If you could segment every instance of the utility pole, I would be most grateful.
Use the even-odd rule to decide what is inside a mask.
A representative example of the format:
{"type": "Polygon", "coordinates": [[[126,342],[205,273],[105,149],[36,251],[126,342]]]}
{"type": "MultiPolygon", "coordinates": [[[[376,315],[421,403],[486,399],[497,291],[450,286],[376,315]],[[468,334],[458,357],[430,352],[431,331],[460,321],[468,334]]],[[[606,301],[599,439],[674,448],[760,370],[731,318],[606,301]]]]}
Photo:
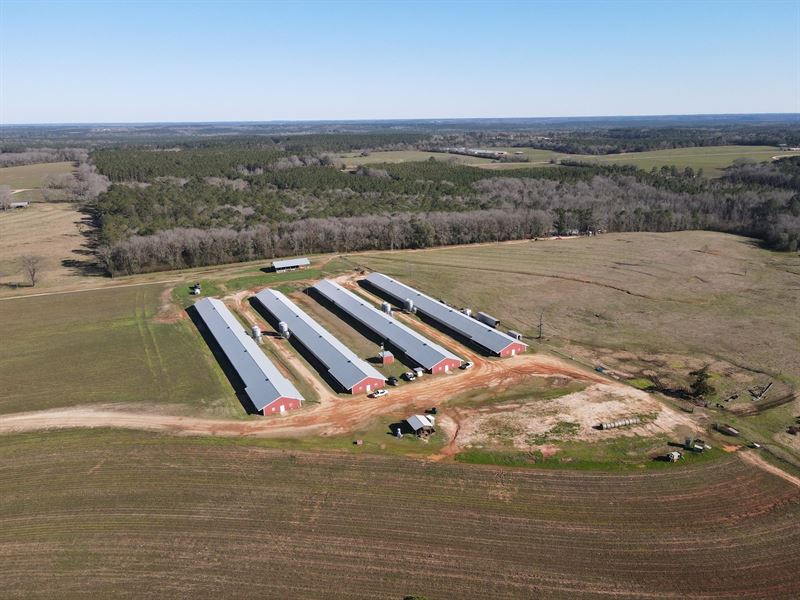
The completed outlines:
{"type": "Polygon", "coordinates": [[[538,340],[541,344],[543,337],[543,309],[540,313],[539,319],[538,332],[538,340]]]}

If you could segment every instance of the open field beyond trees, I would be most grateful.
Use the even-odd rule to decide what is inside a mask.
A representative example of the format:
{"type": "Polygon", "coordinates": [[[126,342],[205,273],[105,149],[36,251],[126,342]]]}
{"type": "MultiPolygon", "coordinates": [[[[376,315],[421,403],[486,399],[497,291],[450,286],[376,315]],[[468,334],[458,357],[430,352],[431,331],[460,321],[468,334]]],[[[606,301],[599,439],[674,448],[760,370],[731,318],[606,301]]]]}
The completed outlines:
{"type": "Polygon", "coordinates": [[[0,585],[8,598],[43,598],[94,595],[107,598],[250,596],[293,598],[401,598],[412,593],[429,598],[485,597],[589,598],[602,597],[787,598],[799,595],[800,493],[798,487],[735,456],[691,468],[648,474],[618,475],[595,473],[515,470],[419,462],[400,458],[286,451],[260,448],[258,442],[181,438],[100,430],[0,436],[0,585]],[[266,568],[258,557],[270,557],[266,568]]]}
{"type": "Polygon", "coordinates": [[[87,245],[87,235],[91,230],[90,219],[70,203],[54,203],[36,202],[26,208],[0,212],[0,293],[13,294],[26,294],[73,284],[85,283],[90,280],[78,277],[94,267],[96,259],[87,245]],[[19,260],[26,255],[41,256],[41,274],[35,288],[31,288],[19,260]]]}
{"type": "Polygon", "coordinates": [[[75,169],[75,163],[68,161],[51,163],[41,163],[26,165],[0,168],[0,186],[8,186],[13,190],[25,190],[14,193],[14,200],[25,201],[40,201],[44,200],[41,190],[46,184],[47,177],[69,174],[75,169]]]}
{"type": "Polygon", "coordinates": [[[530,162],[502,162],[482,158],[452,154],[417,151],[395,151],[373,152],[365,156],[344,153],[341,157],[348,167],[386,163],[412,162],[433,159],[495,170],[520,169],[551,164],[551,161],[576,161],[600,164],[632,165],[644,170],[673,166],[682,170],[687,167],[697,170],[702,169],[706,177],[718,177],[738,159],[748,159],[758,162],[771,161],[775,157],[788,157],[800,154],[769,146],[743,146],[729,145],[671,149],[601,155],[570,154],[534,148],[506,147],[489,149],[506,151],[511,155],[520,151],[530,162]]]}

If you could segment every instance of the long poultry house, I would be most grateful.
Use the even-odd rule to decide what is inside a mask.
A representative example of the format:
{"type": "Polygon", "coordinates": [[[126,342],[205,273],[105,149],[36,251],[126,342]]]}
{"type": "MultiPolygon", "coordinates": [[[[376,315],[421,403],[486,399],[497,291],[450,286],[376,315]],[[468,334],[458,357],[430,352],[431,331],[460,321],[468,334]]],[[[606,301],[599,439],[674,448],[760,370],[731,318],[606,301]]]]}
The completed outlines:
{"type": "Polygon", "coordinates": [[[292,301],[279,291],[271,289],[264,289],[255,296],[258,302],[276,323],[285,323],[292,338],[300,342],[307,351],[312,354],[316,361],[342,389],[351,393],[369,393],[384,386],[386,378],[372,366],[359,357],[292,301]]]}
{"type": "Polygon", "coordinates": [[[264,415],[280,413],[301,407],[303,396],[288,379],[284,377],[253,340],[221,300],[206,297],[193,305],[212,337],[232,368],[256,410],[264,415]]]}
{"type": "Polygon", "coordinates": [[[365,279],[372,287],[396,300],[401,306],[410,300],[418,313],[463,336],[487,352],[503,357],[513,356],[523,352],[528,348],[526,344],[439,301],[411,287],[381,273],[372,273],[365,279]]]}
{"type": "Polygon", "coordinates": [[[314,286],[314,290],[345,313],[378,336],[386,343],[403,353],[409,359],[431,373],[449,372],[459,367],[462,362],[460,358],[380,310],[335,282],[323,279],[314,286]]]}

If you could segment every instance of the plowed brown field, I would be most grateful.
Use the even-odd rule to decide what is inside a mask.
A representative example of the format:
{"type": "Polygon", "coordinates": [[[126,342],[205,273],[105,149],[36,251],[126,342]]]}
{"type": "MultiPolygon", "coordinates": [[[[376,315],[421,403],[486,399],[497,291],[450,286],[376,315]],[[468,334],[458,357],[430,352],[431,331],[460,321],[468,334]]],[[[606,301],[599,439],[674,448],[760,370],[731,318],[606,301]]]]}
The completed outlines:
{"type": "Polygon", "coordinates": [[[400,598],[409,593],[431,598],[796,598],[800,593],[800,490],[796,486],[735,456],[694,467],[634,475],[499,469],[363,455],[287,452],[225,442],[126,432],[79,432],[0,437],[0,587],[4,598],[96,597],[101,598],[400,598]]]}

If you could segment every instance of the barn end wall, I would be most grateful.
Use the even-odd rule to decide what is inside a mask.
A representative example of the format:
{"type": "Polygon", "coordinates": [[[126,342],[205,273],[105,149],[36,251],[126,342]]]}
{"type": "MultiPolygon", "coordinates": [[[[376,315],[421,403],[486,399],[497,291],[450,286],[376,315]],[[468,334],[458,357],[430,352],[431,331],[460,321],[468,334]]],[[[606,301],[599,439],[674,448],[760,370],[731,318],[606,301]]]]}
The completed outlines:
{"type": "Polygon", "coordinates": [[[525,352],[527,348],[524,344],[518,343],[513,343],[501,351],[500,356],[503,357],[509,357],[513,355],[517,355],[525,352]]]}
{"type": "Polygon", "coordinates": [[[300,399],[281,397],[264,407],[262,414],[265,416],[280,414],[280,407],[281,405],[285,406],[285,411],[295,410],[301,408],[301,403],[300,399]]]}
{"type": "Polygon", "coordinates": [[[375,378],[367,378],[354,386],[350,391],[351,394],[371,393],[379,389],[384,387],[385,381],[375,378]],[[371,387],[367,392],[367,386],[371,387]]]}

